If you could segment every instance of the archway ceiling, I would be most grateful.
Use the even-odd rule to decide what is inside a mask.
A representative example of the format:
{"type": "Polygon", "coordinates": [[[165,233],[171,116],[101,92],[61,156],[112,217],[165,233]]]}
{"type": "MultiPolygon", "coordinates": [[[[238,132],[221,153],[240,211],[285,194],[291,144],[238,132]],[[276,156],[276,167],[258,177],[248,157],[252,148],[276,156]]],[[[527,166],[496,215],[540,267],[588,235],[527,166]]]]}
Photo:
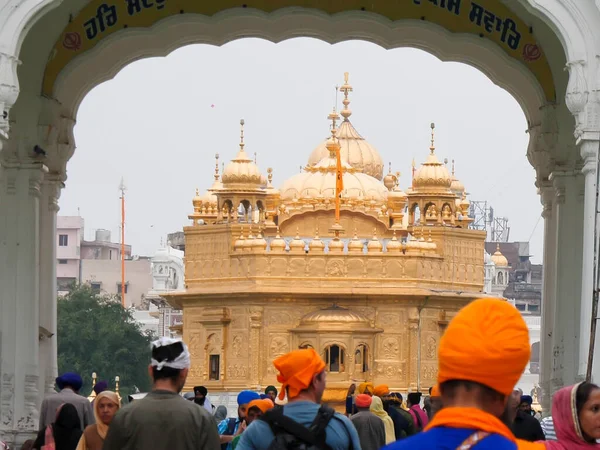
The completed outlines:
{"type": "MultiPolygon", "coordinates": [[[[407,0],[402,2],[386,0],[372,0],[366,4],[359,0],[331,0],[327,2],[320,0],[249,0],[243,7],[265,13],[275,13],[286,8],[298,7],[309,8],[330,15],[354,11],[378,15],[390,21],[411,20],[422,20],[442,27],[450,32],[476,36],[494,43],[510,58],[521,65],[533,75],[541,87],[546,101],[553,102],[557,97],[552,71],[538,38],[531,25],[498,0],[407,0]]],[[[90,51],[105,39],[116,33],[137,28],[148,28],[167,18],[188,13],[211,17],[225,14],[233,8],[240,9],[240,3],[232,0],[207,1],[181,0],[93,0],[72,16],[70,21],[60,34],[49,56],[44,76],[42,90],[44,95],[52,96],[56,81],[62,70],[79,57],[90,51]]]]}

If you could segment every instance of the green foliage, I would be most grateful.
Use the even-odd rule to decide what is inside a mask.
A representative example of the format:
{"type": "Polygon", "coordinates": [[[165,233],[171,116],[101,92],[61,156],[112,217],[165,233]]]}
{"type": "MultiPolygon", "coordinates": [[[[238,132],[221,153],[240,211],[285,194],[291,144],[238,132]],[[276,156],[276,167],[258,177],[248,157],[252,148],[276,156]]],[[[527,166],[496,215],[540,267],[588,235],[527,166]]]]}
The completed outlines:
{"type": "Polygon", "coordinates": [[[134,319],[131,311],[123,308],[118,297],[95,293],[88,284],[74,287],[68,295],[58,300],[57,335],[59,373],[76,372],[82,376],[84,383],[81,394],[88,395],[92,390],[91,373],[96,372],[98,379],[107,381],[111,390],[115,389],[115,376],[120,376],[120,392],[124,399],[137,388],[142,392],[147,392],[151,386],[147,370],[150,357],[150,345],[153,335],[144,333],[134,319]]]}

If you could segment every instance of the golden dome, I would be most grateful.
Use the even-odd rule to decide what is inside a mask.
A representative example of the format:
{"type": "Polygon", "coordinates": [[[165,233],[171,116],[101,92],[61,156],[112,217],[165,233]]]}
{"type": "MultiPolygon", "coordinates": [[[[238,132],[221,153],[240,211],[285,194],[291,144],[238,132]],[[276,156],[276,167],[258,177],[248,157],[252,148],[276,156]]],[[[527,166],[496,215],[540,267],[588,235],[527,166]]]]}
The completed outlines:
{"type": "Polygon", "coordinates": [[[273,251],[283,252],[286,248],[286,244],[285,240],[281,238],[278,226],[276,237],[271,241],[270,246],[270,250],[273,251]]]}
{"type": "Polygon", "coordinates": [[[353,239],[350,240],[348,244],[348,250],[349,252],[358,253],[362,253],[364,249],[364,244],[363,240],[358,238],[356,228],[355,230],[353,239]]]}
{"type": "Polygon", "coordinates": [[[194,212],[199,213],[201,209],[202,201],[202,197],[200,197],[198,188],[196,191],[195,196],[192,201],[194,209],[194,212]]]}
{"type": "Polygon", "coordinates": [[[328,246],[329,252],[343,252],[344,247],[344,243],[337,237],[336,237],[330,241],[328,246]]]}
{"type": "Polygon", "coordinates": [[[295,237],[289,244],[290,251],[293,252],[299,253],[300,252],[304,252],[306,244],[304,240],[300,239],[299,235],[299,231],[297,229],[297,233],[295,237]]]}
{"type": "Polygon", "coordinates": [[[258,250],[265,251],[267,247],[267,243],[263,236],[259,228],[259,231],[256,237],[252,242],[252,249],[254,250],[258,250]]]}
{"type": "Polygon", "coordinates": [[[402,246],[400,241],[397,240],[396,232],[394,229],[392,239],[387,242],[386,248],[387,252],[395,252],[400,251],[402,246]]]}
{"type": "Polygon", "coordinates": [[[384,177],[383,182],[383,183],[388,190],[391,191],[398,185],[398,181],[397,176],[392,173],[391,165],[391,161],[389,164],[389,170],[388,174],[384,177]]]}
{"type": "Polygon", "coordinates": [[[450,190],[460,198],[462,198],[463,193],[465,193],[465,188],[463,184],[455,175],[455,168],[454,161],[453,159],[452,164],[451,181],[450,190]]]}
{"type": "Polygon", "coordinates": [[[325,245],[323,241],[319,238],[318,230],[317,228],[315,235],[315,236],[309,243],[309,248],[311,252],[316,253],[323,253],[325,248],[325,245]]]}
{"type": "Polygon", "coordinates": [[[263,188],[266,184],[266,178],[261,174],[259,169],[255,162],[248,156],[244,149],[243,130],[244,121],[241,119],[241,136],[240,149],[236,157],[226,166],[222,176],[223,187],[233,184],[253,185],[253,187],[263,188]]]}
{"type": "Polygon", "coordinates": [[[234,249],[237,250],[241,250],[243,249],[245,245],[245,241],[246,241],[243,234],[243,229],[242,229],[239,237],[235,240],[234,245],[234,249]]]}
{"type": "Polygon", "coordinates": [[[494,263],[496,267],[503,268],[507,267],[509,266],[507,258],[501,253],[499,244],[498,242],[496,251],[491,257],[492,262],[494,263]]]}
{"type": "Polygon", "coordinates": [[[376,227],[373,232],[373,236],[371,240],[369,240],[367,246],[368,252],[381,252],[383,248],[382,244],[379,240],[376,235],[376,227]]]}
{"type": "MultiPolygon", "coordinates": [[[[349,120],[351,112],[348,106],[350,102],[348,98],[348,93],[352,91],[352,87],[348,83],[347,73],[345,76],[345,83],[339,90],[344,93],[344,109],[340,112],[344,119],[338,130],[337,135],[341,149],[341,157],[342,161],[372,177],[381,180],[383,176],[383,161],[378,151],[363,138],[353,126],[349,120]]],[[[316,166],[321,160],[329,155],[327,147],[328,137],[312,151],[308,161],[308,167],[316,166]]]]}
{"type": "Polygon", "coordinates": [[[431,126],[432,130],[432,135],[430,153],[426,161],[416,173],[413,180],[413,187],[416,190],[430,189],[441,190],[446,190],[450,189],[452,181],[446,167],[443,163],[439,162],[435,154],[434,137],[433,131],[435,126],[432,122],[431,126]]]}
{"type": "Polygon", "coordinates": [[[368,324],[369,320],[360,314],[335,304],[327,308],[318,310],[307,314],[301,320],[301,325],[329,322],[342,323],[363,323],[368,324]]]}
{"type": "Polygon", "coordinates": [[[218,202],[217,196],[215,192],[223,188],[222,182],[220,181],[219,168],[219,156],[218,152],[215,156],[216,163],[215,164],[215,169],[214,180],[213,184],[205,193],[201,198],[202,204],[206,207],[216,207],[218,202]]]}

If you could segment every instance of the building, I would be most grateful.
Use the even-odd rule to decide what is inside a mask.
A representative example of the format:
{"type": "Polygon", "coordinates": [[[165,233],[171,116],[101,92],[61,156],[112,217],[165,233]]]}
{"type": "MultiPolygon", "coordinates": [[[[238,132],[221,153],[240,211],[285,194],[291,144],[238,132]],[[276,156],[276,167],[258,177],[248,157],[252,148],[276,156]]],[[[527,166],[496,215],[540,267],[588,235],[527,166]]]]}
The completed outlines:
{"type": "Polygon", "coordinates": [[[331,115],[331,136],[313,150],[303,171],[282,183],[280,190],[273,186],[273,169],[267,169],[267,179],[245,151],[243,124],[239,151],[220,176],[217,162],[213,185],[203,197],[197,193],[193,200],[192,226],[185,227],[185,292],[164,294],[173,307],[183,310],[183,336],[190,348],[192,363],[186,387],[202,384],[214,393],[231,392],[245,388],[260,389],[277,381],[272,359],[295,348],[315,348],[327,362],[328,386],[323,400],[340,405],[351,382],[369,381],[388,384],[395,390],[423,390],[435,384],[437,375],[437,346],[444,329],[457,310],[482,294],[485,232],[469,229],[469,203],[463,188],[453,192],[450,172],[437,158],[432,127],[429,153],[406,192],[401,191],[398,176],[390,171],[384,176],[384,165],[377,150],[364,139],[352,125],[349,94],[352,90],[346,73],[341,123],[335,110],[331,115]],[[335,198],[340,191],[339,210],[335,198]]]}
{"type": "Polygon", "coordinates": [[[56,269],[57,287],[59,295],[68,292],[70,286],[79,282],[81,278],[81,243],[83,242],[84,220],[78,216],[57,216],[56,243],[56,252],[57,264],[56,269]]]}

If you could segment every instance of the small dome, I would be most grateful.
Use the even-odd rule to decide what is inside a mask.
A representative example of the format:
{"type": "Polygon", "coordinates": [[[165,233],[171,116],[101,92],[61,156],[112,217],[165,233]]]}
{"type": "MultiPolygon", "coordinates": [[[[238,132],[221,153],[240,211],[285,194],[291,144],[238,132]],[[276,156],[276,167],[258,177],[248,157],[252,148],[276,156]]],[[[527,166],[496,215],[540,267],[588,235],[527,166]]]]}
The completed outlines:
{"type": "Polygon", "coordinates": [[[252,242],[252,249],[256,250],[260,250],[264,251],[267,247],[267,243],[262,234],[260,230],[256,237],[252,242]]]}
{"type": "Polygon", "coordinates": [[[392,239],[387,242],[386,248],[387,252],[395,252],[400,251],[402,246],[400,241],[398,241],[396,235],[396,231],[394,230],[392,239]]]}
{"type": "Polygon", "coordinates": [[[319,238],[318,229],[315,234],[315,236],[309,243],[309,250],[314,253],[323,253],[325,248],[324,242],[319,238]]]}
{"type": "Polygon", "coordinates": [[[353,239],[350,240],[348,244],[348,250],[349,252],[358,253],[362,253],[364,249],[364,244],[363,240],[358,238],[356,230],[355,230],[353,239]]]}
{"type": "Polygon", "coordinates": [[[434,137],[434,130],[435,126],[432,122],[431,127],[432,131],[430,153],[426,161],[416,173],[413,180],[413,186],[415,190],[438,190],[446,191],[450,189],[452,181],[445,165],[439,162],[435,154],[434,137]]]}
{"type": "Polygon", "coordinates": [[[492,262],[494,263],[496,267],[503,268],[507,267],[509,266],[507,258],[501,253],[499,244],[498,242],[496,251],[491,257],[492,262]]]}
{"type": "Polygon", "coordinates": [[[300,239],[299,235],[297,230],[297,233],[295,237],[289,244],[290,251],[298,253],[299,252],[304,252],[306,244],[304,240],[300,239]]]}
{"type": "Polygon", "coordinates": [[[485,251],[484,254],[484,260],[485,264],[492,265],[494,264],[492,260],[492,258],[490,254],[485,251]]]}
{"type": "Polygon", "coordinates": [[[344,246],[344,242],[340,240],[340,239],[336,237],[329,242],[328,248],[330,252],[343,252],[344,246]]]}
{"type": "Polygon", "coordinates": [[[352,311],[348,309],[334,304],[330,307],[309,313],[301,319],[301,324],[310,324],[326,322],[361,323],[369,324],[369,320],[361,314],[352,311]]]}
{"type": "Polygon", "coordinates": [[[266,184],[266,178],[261,174],[257,165],[247,154],[244,149],[243,130],[244,121],[241,119],[241,136],[240,149],[236,157],[226,166],[222,176],[222,182],[224,187],[231,184],[237,184],[252,185],[252,187],[264,188],[266,184]]]}
{"type": "Polygon", "coordinates": [[[194,198],[193,198],[192,202],[195,212],[199,212],[201,208],[202,202],[203,201],[202,197],[200,197],[198,188],[197,190],[196,188],[196,193],[194,198]]]}
{"type": "Polygon", "coordinates": [[[367,246],[368,252],[381,252],[383,248],[382,244],[379,240],[376,235],[376,230],[375,228],[372,239],[368,241],[367,246]]]}
{"type": "Polygon", "coordinates": [[[281,238],[279,231],[279,228],[277,228],[277,233],[275,238],[271,241],[270,246],[270,250],[273,251],[284,252],[286,248],[286,244],[285,240],[281,238]]]}

